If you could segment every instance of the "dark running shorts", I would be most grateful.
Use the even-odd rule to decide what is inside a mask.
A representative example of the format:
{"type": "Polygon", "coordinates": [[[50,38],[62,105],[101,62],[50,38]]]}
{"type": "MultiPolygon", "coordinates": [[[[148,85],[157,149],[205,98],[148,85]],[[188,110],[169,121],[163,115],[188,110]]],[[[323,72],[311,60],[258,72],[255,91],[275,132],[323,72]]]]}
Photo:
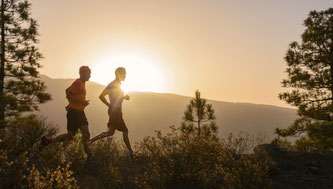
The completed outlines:
{"type": "Polygon", "coordinates": [[[125,132],[129,131],[128,130],[122,116],[122,111],[120,109],[116,108],[109,108],[108,110],[109,120],[108,124],[107,124],[109,129],[112,128],[113,128],[119,131],[125,132]]]}
{"type": "Polygon", "coordinates": [[[72,108],[68,108],[67,113],[67,130],[70,131],[76,131],[82,126],[88,125],[88,123],[84,110],[77,110],[72,108]]]}

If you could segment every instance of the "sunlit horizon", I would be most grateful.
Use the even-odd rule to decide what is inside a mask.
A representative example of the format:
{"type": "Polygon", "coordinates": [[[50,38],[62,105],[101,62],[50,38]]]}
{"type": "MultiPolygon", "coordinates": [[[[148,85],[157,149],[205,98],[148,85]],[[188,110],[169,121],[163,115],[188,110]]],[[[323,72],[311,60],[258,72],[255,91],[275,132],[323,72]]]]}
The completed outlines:
{"type": "Polygon", "coordinates": [[[260,104],[268,104],[286,107],[292,107],[278,98],[278,94],[286,90],[281,85],[281,81],[287,77],[286,71],[286,63],[283,59],[290,43],[301,40],[300,34],[304,31],[303,21],[311,10],[324,10],[333,5],[330,0],[314,1],[267,1],[263,0],[253,1],[152,1],[154,0],[128,2],[124,1],[102,1],[98,2],[77,0],[67,1],[63,0],[53,1],[33,0],[32,15],[38,20],[40,37],[40,50],[45,58],[40,62],[43,66],[40,72],[53,78],[73,78],[78,76],[78,68],[83,65],[87,65],[92,68],[92,76],[91,81],[106,85],[115,78],[114,71],[119,65],[127,68],[127,78],[123,84],[124,91],[146,91],[164,93],[173,93],[189,96],[193,96],[195,90],[200,90],[205,98],[231,102],[246,102],[260,104]],[[70,7],[80,7],[74,10],[70,7]]]}
{"type": "Polygon", "coordinates": [[[107,85],[115,79],[115,69],[118,67],[124,67],[127,73],[125,81],[122,82],[122,89],[126,92],[137,91],[144,92],[148,91],[153,92],[166,92],[166,82],[165,73],[163,72],[163,68],[156,66],[151,58],[143,54],[138,53],[134,52],[119,52],[117,53],[111,53],[99,56],[99,57],[91,66],[92,72],[91,81],[96,82],[103,85],[107,85]]]}

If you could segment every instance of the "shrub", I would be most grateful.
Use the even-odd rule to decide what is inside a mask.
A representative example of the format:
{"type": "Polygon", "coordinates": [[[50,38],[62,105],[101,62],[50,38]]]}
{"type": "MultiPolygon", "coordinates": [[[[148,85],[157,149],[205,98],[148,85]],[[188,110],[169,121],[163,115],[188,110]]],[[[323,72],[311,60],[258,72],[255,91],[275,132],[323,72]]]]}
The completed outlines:
{"type": "Polygon", "coordinates": [[[71,162],[69,160],[68,156],[62,157],[66,152],[62,146],[63,145],[52,145],[41,152],[38,150],[40,138],[45,135],[53,136],[57,132],[53,124],[49,123],[43,118],[39,118],[35,115],[29,115],[27,116],[20,116],[13,119],[8,122],[8,127],[5,140],[2,142],[0,160],[0,182],[2,188],[63,188],[76,187],[76,180],[73,176],[73,173],[70,169],[71,162]]]}
{"type": "Polygon", "coordinates": [[[266,157],[253,154],[245,154],[251,146],[251,137],[245,133],[237,135],[229,134],[225,137],[219,137],[215,134],[199,135],[195,132],[186,132],[171,126],[171,132],[163,136],[161,132],[157,132],[156,136],[146,138],[136,145],[137,150],[134,157],[128,157],[126,148],[113,140],[112,137],[99,141],[91,147],[95,160],[91,162],[86,162],[86,158],[81,141],[81,135],[76,135],[72,141],[61,143],[54,143],[40,151],[38,150],[39,140],[45,134],[53,136],[55,132],[53,125],[35,116],[19,117],[11,123],[18,123],[11,128],[11,137],[7,137],[0,154],[0,181],[3,188],[76,188],[78,184],[83,187],[89,186],[101,188],[228,188],[232,189],[249,188],[269,188],[271,184],[269,174],[272,166],[266,157]],[[37,131],[31,134],[31,130],[37,131]],[[19,147],[19,143],[24,144],[19,147]]]}
{"type": "Polygon", "coordinates": [[[138,145],[138,155],[147,159],[148,163],[145,173],[142,175],[138,175],[137,179],[140,185],[146,185],[152,188],[219,188],[266,188],[270,187],[269,171],[271,166],[265,157],[260,157],[253,155],[243,155],[239,149],[233,147],[230,143],[226,143],[225,140],[216,141],[214,137],[201,137],[194,134],[178,134],[177,130],[173,128],[172,132],[164,136],[158,131],[156,137],[147,137],[138,145]]]}

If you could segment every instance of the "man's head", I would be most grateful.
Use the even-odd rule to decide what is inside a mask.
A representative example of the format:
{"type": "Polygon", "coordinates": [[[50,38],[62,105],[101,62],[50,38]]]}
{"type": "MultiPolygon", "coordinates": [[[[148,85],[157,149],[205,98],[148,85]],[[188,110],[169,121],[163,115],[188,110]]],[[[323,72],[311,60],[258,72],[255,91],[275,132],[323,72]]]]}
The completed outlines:
{"type": "Polygon", "coordinates": [[[89,67],[87,66],[81,66],[79,70],[80,78],[81,79],[84,81],[88,81],[90,79],[91,75],[91,71],[89,67]]]}
{"type": "Polygon", "coordinates": [[[116,78],[120,81],[124,81],[126,77],[126,72],[125,68],[121,67],[118,67],[115,71],[116,78]]]}

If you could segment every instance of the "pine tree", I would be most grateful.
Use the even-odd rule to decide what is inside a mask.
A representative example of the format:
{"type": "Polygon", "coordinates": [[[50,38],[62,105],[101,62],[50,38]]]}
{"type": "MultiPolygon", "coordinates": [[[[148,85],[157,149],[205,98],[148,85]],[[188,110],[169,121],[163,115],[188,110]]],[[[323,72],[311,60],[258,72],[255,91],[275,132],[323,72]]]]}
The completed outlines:
{"type": "MultiPolygon", "coordinates": [[[[194,131],[194,129],[193,124],[186,124],[186,122],[188,122],[197,123],[198,136],[199,135],[200,137],[201,131],[201,124],[205,122],[211,121],[216,119],[214,115],[214,109],[213,109],[211,104],[207,104],[207,100],[202,98],[200,92],[197,90],[195,93],[195,98],[191,99],[189,104],[185,110],[183,119],[185,122],[183,122],[181,130],[186,131],[184,130],[190,131],[194,131]]],[[[209,128],[207,126],[204,128],[205,134],[210,134],[211,132],[215,133],[217,131],[217,127],[214,121],[210,123],[209,128]]]]}
{"type": "Polygon", "coordinates": [[[296,141],[295,146],[297,148],[302,146],[302,150],[309,151],[314,151],[329,152],[333,150],[333,7],[323,11],[310,11],[308,18],[303,22],[306,28],[302,36],[302,41],[300,45],[298,42],[292,42],[286,54],[285,59],[288,67],[286,71],[289,78],[282,80],[282,86],[291,89],[279,95],[280,99],[285,101],[289,104],[297,107],[299,117],[288,129],[277,129],[276,132],[279,137],[288,137],[286,136],[301,137],[296,141]]]}
{"type": "Polygon", "coordinates": [[[5,126],[5,119],[14,116],[18,115],[23,112],[38,110],[38,104],[43,103],[51,99],[51,95],[45,92],[46,87],[43,82],[39,80],[39,73],[37,69],[41,67],[39,60],[43,58],[37,46],[38,40],[37,21],[31,18],[31,4],[26,0],[1,0],[1,9],[0,20],[1,30],[0,53],[0,61],[1,65],[0,70],[0,120],[2,130],[5,126]]]}

